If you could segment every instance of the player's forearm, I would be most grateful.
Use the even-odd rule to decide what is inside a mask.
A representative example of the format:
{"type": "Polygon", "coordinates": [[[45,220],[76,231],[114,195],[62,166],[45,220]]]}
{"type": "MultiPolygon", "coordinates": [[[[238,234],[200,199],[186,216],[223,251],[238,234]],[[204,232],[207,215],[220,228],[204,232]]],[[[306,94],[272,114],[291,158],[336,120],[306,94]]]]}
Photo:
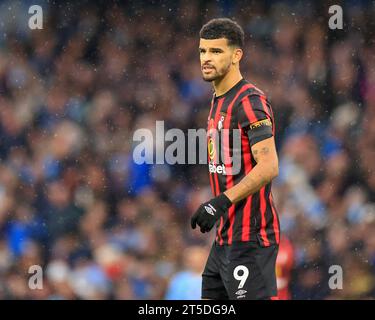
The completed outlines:
{"type": "Polygon", "coordinates": [[[239,183],[224,192],[226,196],[230,199],[233,204],[247,197],[248,196],[257,192],[264,186],[270,182],[278,175],[278,167],[273,164],[269,163],[258,163],[239,183]]]}

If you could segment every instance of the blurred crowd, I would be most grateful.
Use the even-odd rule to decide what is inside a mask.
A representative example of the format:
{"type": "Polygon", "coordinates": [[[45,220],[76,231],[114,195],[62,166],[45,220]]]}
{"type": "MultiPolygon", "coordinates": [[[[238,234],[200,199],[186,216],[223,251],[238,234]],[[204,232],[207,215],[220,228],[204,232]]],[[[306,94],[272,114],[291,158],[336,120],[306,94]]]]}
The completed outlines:
{"type": "Polygon", "coordinates": [[[344,14],[344,30],[330,30],[328,24],[328,4],[324,1],[181,1],[137,1],[120,4],[108,1],[40,2],[44,15],[43,30],[30,30],[27,26],[29,1],[0,1],[0,299],[200,299],[201,273],[214,237],[189,228],[189,218],[199,204],[211,197],[206,165],[136,165],[132,156],[134,130],[141,128],[154,129],[156,120],[164,120],[166,128],[205,128],[212,87],[201,79],[198,51],[199,31],[202,25],[211,18],[222,16],[232,17],[242,25],[246,34],[245,54],[241,67],[244,77],[267,93],[275,112],[280,174],[273,184],[273,191],[281,222],[283,241],[278,269],[279,285],[288,291],[285,297],[293,299],[370,299],[375,297],[375,125],[375,7],[372,1],[341,1],[344,14]],[[43,290],[29,289],[31,265],[41,265],[43,272],[43,290]],[[340,266],[343,272],[343,288],[335,290],[329,287],[333,266],[340,266]]]}

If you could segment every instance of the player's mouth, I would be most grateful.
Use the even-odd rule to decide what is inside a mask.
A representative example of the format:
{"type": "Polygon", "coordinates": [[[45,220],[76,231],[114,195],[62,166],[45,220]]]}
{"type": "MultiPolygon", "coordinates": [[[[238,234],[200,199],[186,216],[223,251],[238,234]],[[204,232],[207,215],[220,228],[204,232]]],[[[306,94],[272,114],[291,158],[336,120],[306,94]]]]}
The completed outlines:
{"type": "Polygon", "coordinates": [[[207,65],[203,65],[202,67],[202,71],[206,73],[208,73],[215,69],[213,66],[207,65]]]}

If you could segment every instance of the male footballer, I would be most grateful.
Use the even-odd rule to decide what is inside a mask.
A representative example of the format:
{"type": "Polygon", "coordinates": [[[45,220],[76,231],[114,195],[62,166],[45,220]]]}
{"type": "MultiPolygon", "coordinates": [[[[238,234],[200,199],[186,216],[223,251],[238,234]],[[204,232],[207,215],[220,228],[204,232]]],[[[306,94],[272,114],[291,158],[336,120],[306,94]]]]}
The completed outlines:
{"type": "Polygon", "coordinates": [[[271,192],[271,182],[278,174],[278,159],[274,142],[275,126],[273,112],[264,93],[242,77],[240,70],[240,62],[243,55],[244,33],[241,27],[229,18],[211,19],[200,31],[199,51],[203,80],[212,82],[214,91],[208,118],[207,140],[208,144],[209,175],[213,198],[200,206],[191,219],[191,225],[194,230],[198,224],[202,233],[209,232],[216,224],[216,237],[211,249],[202,277],[202,299],[275,299],[277,295],[275,266],[280,236],[279,220],[271,192]],[[238,172],[234,172],[233,167],[224,160],[232,158],[235,151],[233,140],[233,133],[236,128],[240,135],[240,166],[238,172]],[[219,133],[223,129],[224,135],[212,134],[216,129],[219,133]]]}

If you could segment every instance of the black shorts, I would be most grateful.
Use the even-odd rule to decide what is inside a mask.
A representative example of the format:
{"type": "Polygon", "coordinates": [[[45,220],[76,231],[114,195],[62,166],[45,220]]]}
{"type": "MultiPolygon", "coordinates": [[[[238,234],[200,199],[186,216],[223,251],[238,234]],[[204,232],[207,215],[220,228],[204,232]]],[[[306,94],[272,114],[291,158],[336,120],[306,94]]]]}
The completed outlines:
{"type": "Polygon", "coordinates": [[[221,300],[234,299],[254,300],[257,299],[271,299],[277,296],[277,292],[275,268],[276,259],[278,251],[278,245],[272,245],[268,247],[262,247],[258,243],[250,242],[242,242],[234,243],[230,246],[226,245],[221,246],[214,242],[209,255],[202,277],[202,299],[217,299],[221,300]]]}

